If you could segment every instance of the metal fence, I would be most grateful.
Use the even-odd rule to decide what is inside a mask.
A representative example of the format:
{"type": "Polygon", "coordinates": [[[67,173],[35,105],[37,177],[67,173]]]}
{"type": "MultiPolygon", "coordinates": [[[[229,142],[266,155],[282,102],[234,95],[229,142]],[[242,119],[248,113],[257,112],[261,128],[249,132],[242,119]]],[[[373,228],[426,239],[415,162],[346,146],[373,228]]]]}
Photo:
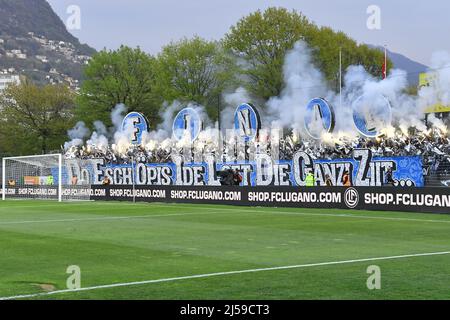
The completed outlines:
{"type": "Polygon", "coordinates": [[[424,171],[425,185],[432,187],[450,187],[450,157],[446,157],[439,160],[437,160],[432,163],[428,164],[424,164],[424,171]]]}

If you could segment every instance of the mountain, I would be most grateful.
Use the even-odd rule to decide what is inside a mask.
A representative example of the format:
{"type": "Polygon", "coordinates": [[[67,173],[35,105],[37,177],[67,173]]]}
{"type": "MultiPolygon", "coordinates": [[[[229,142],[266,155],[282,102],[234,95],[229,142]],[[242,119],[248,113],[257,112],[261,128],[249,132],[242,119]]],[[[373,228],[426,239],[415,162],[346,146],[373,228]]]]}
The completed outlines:
{"type": "Polygon", "coordinates": [[[87,45],[80,43],[78,39],[68,32],[65,25],[53,10],[46,0],[0,0],[0,73],[18,73],[26,76],[39,83],[67,83],[76,88],[82,79],[82,68],[96,51],[87,45]]]}
{"type": "MultiPolygon", "coordinates": [[[[388,57],[392,62],[395,68],[403,70],[407,72],[407,78],[410,85],[418,86],[419,81],[419,74],[427,71],[429,67],[413,60],[401,54],[397,53],[387,50],[388,57]]],[[[369,47],[375,48],[380,50],[384,52],[384,47],[378,46],[369,45],[369,47]]]]}

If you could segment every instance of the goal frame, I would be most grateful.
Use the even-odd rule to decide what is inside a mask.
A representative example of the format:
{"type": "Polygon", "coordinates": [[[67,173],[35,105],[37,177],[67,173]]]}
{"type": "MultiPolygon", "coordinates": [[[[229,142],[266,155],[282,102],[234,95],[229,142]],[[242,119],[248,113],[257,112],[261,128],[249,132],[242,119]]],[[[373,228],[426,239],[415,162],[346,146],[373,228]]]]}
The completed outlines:
{"type": "Polygon", "coordinates": [[[53,156],[54,157],[58,156],[58,177],[59,175],[58,182],[58,202],[62,202],[62,175],[63,155],[61,154],[45,154],[43,155],[18,156],[16,157],[6,157],[2,159],[2,200],[5,201],[6,199],[6,161],[9,160],[17,160],[29,158],[38,158],[49,157],[53,156]]]}

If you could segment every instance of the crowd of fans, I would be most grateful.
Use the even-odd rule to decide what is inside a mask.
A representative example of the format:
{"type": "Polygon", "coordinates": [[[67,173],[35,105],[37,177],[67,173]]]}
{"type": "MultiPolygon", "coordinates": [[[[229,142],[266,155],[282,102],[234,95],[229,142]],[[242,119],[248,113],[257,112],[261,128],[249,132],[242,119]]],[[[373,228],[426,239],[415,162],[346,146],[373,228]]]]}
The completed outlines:
{"type": "Polygon", "coordinates": [[[405,135],[399,132],[393,137],[383,136],[375,139],[362,137],[351,139],[344,137],[332,144],[324,143],[319,144],[306,141],[294,143],[290,137],[281,141],[280,156],[281,159],[292,159],[293,154],[298,151],[303,151],[309,154],[315,159],[325,159],[330,160],[351,157],[354,149],[367,149],[371,150],[374,157],[385,157],[418,156],[422,156],[423,165],[428,174],[446,175],[450,175],[450,137],[442,133],[438,128],[427,132],[421,132],[409,135],[405,135]]]}
{"type": "MultiPolygon", "coordinates": [[[[326,159],[330,160],[351,157],[354,149],[364,148],[371,150],[374,157],[411,156],[421,156],[428,175],[450,175],[450,137],[435,127],[425,132],[410,132],[406,134],[399,131],[389,137],[385,135],[375,139],[362,137],[352,138],[345,136],[329,141],[318,142],[309,140],[295,139],[290,135],[279,140],[279,159],[291,159],[295,152],[302,151],[306,152],[314,159],[326,159]]],[[[185,159],[189,159],[198,150],[193,148],[159,147],[153,150],[148,150],[140,145],[130,145],[127,151],[122,154],[114,151],[111,146],[101,149],[93,145],[78,147],[74,146],[65,151],[67,159],[82,159],[103,158],[107,164],[128,164],[133,162],[156,163],[165,163],[172,162],[171,155],[185,155],[185,159]]],[[[243,154],[238,155],[235,146],[229,146],[225,145],[222,153],[228,154],[228,158],[237,158],[243,154]]],[[[271,148],[270,143],[258,145],[255,150],[270,154],[271,148]]],[[[217,154],[216,146],[208,147],[208,153],[217,154]]]]}

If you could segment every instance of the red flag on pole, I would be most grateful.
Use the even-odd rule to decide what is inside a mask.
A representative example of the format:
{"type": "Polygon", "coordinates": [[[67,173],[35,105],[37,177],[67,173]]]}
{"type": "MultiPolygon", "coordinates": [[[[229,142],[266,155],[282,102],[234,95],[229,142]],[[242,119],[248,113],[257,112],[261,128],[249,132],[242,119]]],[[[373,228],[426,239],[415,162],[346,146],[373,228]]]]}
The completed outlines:
{"type": "Polygon", "coordinates": [[[384,61],[382,67],[382,78],[383,80],[386,79],[387,75],[387,50],[385,46],[385,52],[384,61]]]}

